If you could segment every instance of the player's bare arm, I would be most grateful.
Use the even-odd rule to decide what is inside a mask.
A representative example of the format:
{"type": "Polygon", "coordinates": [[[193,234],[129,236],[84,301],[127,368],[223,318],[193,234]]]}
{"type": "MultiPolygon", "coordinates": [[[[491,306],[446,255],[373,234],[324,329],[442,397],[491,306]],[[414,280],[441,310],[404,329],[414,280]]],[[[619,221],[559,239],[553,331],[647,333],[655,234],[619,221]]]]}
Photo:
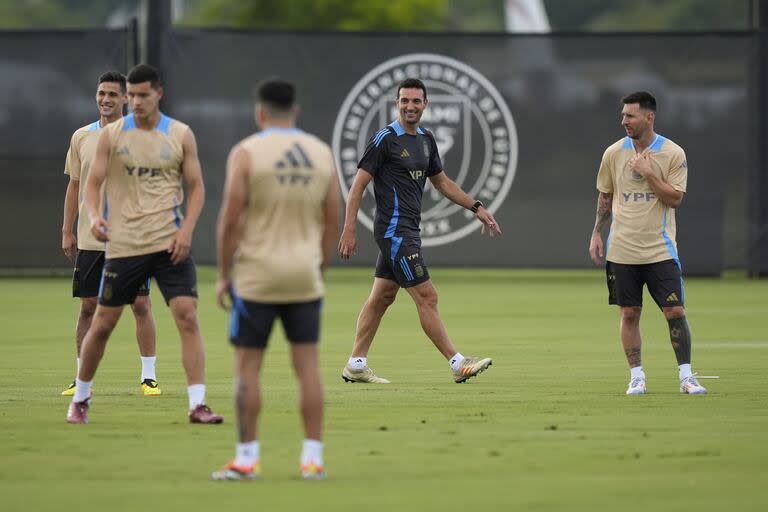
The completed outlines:
{"type": "Polygon", "coordinates": [[[234,256],[242,234],[242,219],[248,203],[248,155],[246,150],[239,144],[230,151],[227,163],[226,178],[221,208],[218,216],[217,233],[218,279],[216,289],[217,303],[224,309],[229,309],[228,301],[231,287],[231,270],[234,256]]]}
{"type": "Polygon", "coordinates": [[[323,271],[328,265],[336,247],[336,241],[339,235],[338,230],[338,224],[341,211],[341,199],[338,180],[337,173],[333,172],[331,178],[325,200],[324,209],[324,225],[322,239],[322,243],[323,259],[321,267],[323,271]]]}
{"type": "Polygon", "coordinates": [[[348,194],[344,225],[338,246],[338,251],[342,259],[349,259],[356,254],[357,241],[356,240],[356,230],[357,216],[365,189],[373,178],[373,174],[359,168],[348,194]]]}
{"type": "Polygon", "coordinates": [[[680,205],[684,196],[683,192],[675,189],[654,172],[651,166],[651,156],[647,150],[642,153],[635,155],[630,162],[630,166],[644,177],[651,188],[663,204],[671,208],[678,208],[680,205]]]}
{"type": "Polygon", "coordinates": [[[196,141],[192,130],[188,129],[182,141],[184,157],[181,168],[187,200],[186,214],[179,230],[174,237],[168,250],[171,255],[172,264],[178,264],[186,259],[191,249],[193,232],[202,210],[205,198],[205,193],[201,166],[199,161],[196,141]]]}
{"type": "Polygon", "coordinates": [[[62,233],[62,248],[66,257],[74,264],[77,247],[77,240],[73,230],[74,223],[77,216],[78,208],[79,180],[70,179],[65,194],[62,233]]]}
{"type": "Polygon", "coordinates": [[[602,236],[602,230],[610,221],[612,214],[612,208],[613,194],[604,192],[599,192],[597,202],[597,210],[595,223],[591,237],[589,249],[590,256],[595,265],[600,266],[603,264],[604,252],[602,236]]]}
{"type": "Polygon", "coordinates": [[[91,231],[95,238],[100,241],[105,242],[109,240],[108,229],[108,224],[99,211],[100,201],[100,194],[101,188],[106,178],[106,173],[110,155],[110,150],[111,142],[109,136],[108,130],[101,130],[94,156],[89,168],[89,171],[84,190],[84,208],[89,217],[91,231]]]}
{"type": "MultiPolygon", "coordinates": [[[[429,178],[432,184],[440,193],[453,202],[467,209],[472,209],[476,200],[464,192],[453,180],[448,177],[444,171],[442,171],[436,175],[429,178]]],[[[484,234],[487,228],[488,233],[491,238],[502,234],[500,227],[493,215],[480,205],[476,213],[476,217],[482,222],[481,234],[484,234]]]]}

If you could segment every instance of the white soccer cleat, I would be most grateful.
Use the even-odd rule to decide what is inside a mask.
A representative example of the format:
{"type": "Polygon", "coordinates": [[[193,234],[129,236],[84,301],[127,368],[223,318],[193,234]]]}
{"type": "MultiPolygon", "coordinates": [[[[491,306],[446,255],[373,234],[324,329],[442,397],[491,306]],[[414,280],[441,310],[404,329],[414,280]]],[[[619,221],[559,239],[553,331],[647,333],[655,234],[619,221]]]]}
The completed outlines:
{"type": "Polygon", "coordinates": [[[646,381],[644,377],[636,377],[630,380],[628,388],[626,392],[627,395],[640,395],[646,393],[646,381]]]}
{"type": "Polygon", "coordinates": [[[482,358],[469,356],[464,358],[460,366],[457,370],[452,370],[452,373],[455,383],[461,383],[465,382],[469,379],[478,375],[488,369],[492,364],[492,358],[482,358]]]}
{"type": "Polygon", "coordinates": [[[356,369],[352,368],[348,365],[346,365],[342,372],[342,377],[344,381],[354,383],[358,382],[362,383],[385,384],[390,384],[389,380],[377,376],[372,369],[367,366],[362,369],[356,369]]]}
{"type": "Polygon", "coordinates": [[[308,463],[301,465],[301,472],[303,480],[323,480],[327,478],[327,476],[322,465],[320,465],[313,461],[309,461],[308,463]]]}
{"type": "Polygon", "coordinates": [[[236,466],[234,459],[220,470],[213,472],[211,475],[211,479],[215,481],[251,481],[261,478],[261,469],[258,462],[252,466],[247,467],[243,466],[236,466]]]}
{"type": "Polygon", "coordinates": [[[696,376],[692,375],[685,378],[680,381],[680,392],[683,394],[689,394],[694,395],[703,394],[707,394],[707,390],[697,382],[696,376]]]}

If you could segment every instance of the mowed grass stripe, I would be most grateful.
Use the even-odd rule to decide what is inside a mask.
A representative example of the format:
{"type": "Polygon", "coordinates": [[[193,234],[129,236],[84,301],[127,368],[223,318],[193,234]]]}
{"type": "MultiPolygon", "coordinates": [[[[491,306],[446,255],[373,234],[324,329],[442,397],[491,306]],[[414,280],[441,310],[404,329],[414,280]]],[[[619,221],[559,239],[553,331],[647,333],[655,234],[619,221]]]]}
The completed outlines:
{"type": "Polygon", "coordinates": [[[281,510],[444,510],[455,507],[500,510],[720,510],[760,510],[768,494],[763,483],[768,475],[768,400],[766,396],[765,355],[768,282],[737,279],[686,279],[686,298],[694,340],[694,370],[722,378],[702,381],[711,390],[708,397],[679,396],[676,369],[665,320],[647,295],[642,324],[649,395],[625,397],[628,373],[618,338],[618,313],[608,305],[601,271],[542,271],[436,268],[431,271],[441,297],[439,306],[452,337],[464,354],[494,357],[494,365],[478,378],[456,386],[446,363],[422,333],[411,299],[402,292],[384,320],[370,355],[370,365],[394,384],[377,387],[343,383],[340,374],[351,346],[357,314],[371,287],[371,269],[331,269],[324,308],[321,368],[326,388],[326,457],[330,480],[310,483],[297,479],[301,432],[296,406],[296,389],[281,328],[276,328],[264,368],[264,407],[260,433],[265,480],[248,486],[208,483],[208,473],[232,457],[235,434],[232,398],[232,352],[226,340],[228,316],[214,307],[212,269],[200,269],[200,320],[206,341],[209,403],[227,417],[223,427],[197,426],[186,424],[186,385],[180,362],[178,337],[158,290],[152,290],[158,329],[158,376],[165,395],[152,400],[140,396],[138,355],[130,310],[125,311],[97,375],[91,424],[83,427],[64,424],[67,399],[58,395],[74,375],[73,334],[77,308],[65,279],[0,279],[3,355],[0,359],[0,458],[0,484],[5,510],[199,510],[229,507],[277,507],[281,510]]]}

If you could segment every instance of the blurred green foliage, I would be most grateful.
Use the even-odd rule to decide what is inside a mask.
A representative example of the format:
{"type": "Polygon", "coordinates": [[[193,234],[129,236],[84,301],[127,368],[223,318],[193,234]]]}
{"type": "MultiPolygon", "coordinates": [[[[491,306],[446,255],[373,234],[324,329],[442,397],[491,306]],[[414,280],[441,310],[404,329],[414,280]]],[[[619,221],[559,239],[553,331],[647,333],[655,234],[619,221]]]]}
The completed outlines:
{"type": "Polygon", "coordinates": [[[7,29],[53,28],[100,27],[106,24],[110,16],[119,11],[131,12],[137,8],[140,0],[0,0],[0,28],[7,29]]]}
{"type": "Polygon", "coordinates": [[[743,30],[749,28],[749,0],[573,0],[544,0],[545,5],[552,29],[562,31],[668,31],[743,30]]]}
{"type": "Polygon", "coordinates": [[[295,0],[291,1],[271,0],[196,0],[191,2],[181,24],[189,25],[212,25],[271,29],[360,30],[441,30],[445,25],[447,18],[447,0],[295,0]]]}
{"type": "MultiPolygon", "coordinates": [[[[228,26],[245,28],[322,30],[483,31],[504,31],[504,0],[174,0],[175,10],[180,16],[176,23],[187,26],[228,26]]],[[[749,27],[749,0],[543,0],[552,29],[556,31],[647,31],[743,30],[749,27]]],[[[137,14],[145,0],[0,0],[0,29],[92,27],[123,23],[137,14]]]]}

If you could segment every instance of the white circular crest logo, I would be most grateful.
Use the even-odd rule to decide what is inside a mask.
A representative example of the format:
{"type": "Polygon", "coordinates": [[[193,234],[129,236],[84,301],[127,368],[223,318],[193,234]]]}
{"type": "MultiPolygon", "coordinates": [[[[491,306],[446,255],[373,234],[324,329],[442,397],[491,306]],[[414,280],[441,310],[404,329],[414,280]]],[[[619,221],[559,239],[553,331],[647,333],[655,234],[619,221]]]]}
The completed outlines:
{"type": "MultiPolygon", "coordinates": [[[[374,134],[399,116],[395,101],[397,85],[406,78],[419,78],[427,86],[429,103],[420,123],[434,134],[444,168],[449,176],[472,197],[480,199],[491,213],[495,213],[504,201],[514,180],[518,154],[517,134],[512,116],[501,94],[482,74],[464,63],[442,55],[421,53],[404,55],[380,64],[359,80],[346,97],[335,123],[332,144],[343,195],[346,199],[368,140],[374,134]]],[[[427,181],[422,204],[421,235],[423,246],[436,246],[451,243],[480,228],[473,214],[443,196],[427,181]]],[[[371,184],[364,197],[357,218],[372,232],[375,203],[371,184]]]]}

